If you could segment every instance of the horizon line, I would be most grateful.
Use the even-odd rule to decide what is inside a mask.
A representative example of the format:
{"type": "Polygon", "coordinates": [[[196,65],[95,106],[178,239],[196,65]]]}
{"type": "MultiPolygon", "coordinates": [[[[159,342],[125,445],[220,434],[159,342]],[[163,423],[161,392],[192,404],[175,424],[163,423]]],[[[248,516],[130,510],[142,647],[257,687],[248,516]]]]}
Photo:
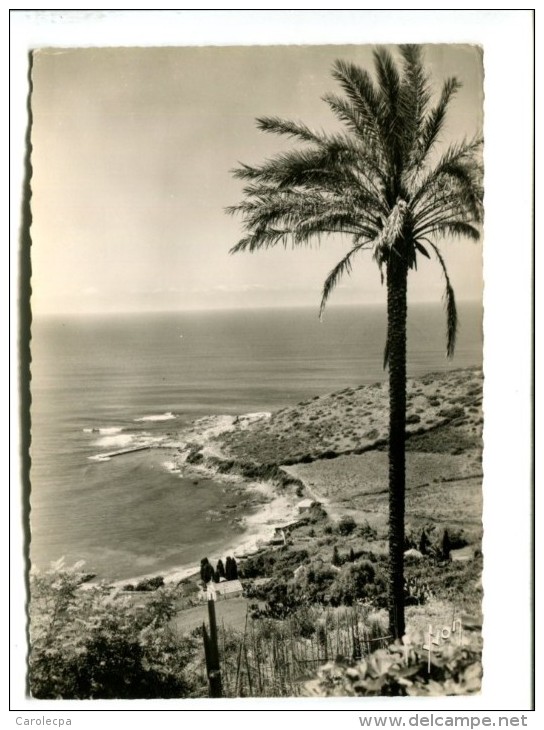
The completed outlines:
{"type": "MultiPolygon", "coordinates": [[[[275,305],[236,306],[199,307],[173,309],[111,310],[87,311],[54,311],[32,312],[32,318],[68,316],[78,317],[93,316],[102,316],[106,317],[113,316],[179,314],[225,312],[237,312],[268,311],[314,309],[319,317],[319,306],[315,304],[277,304],[275,305]]],[[[376,308],[386,308],[386,302],[358,302],[360,303],[331,304],[325,312],[335,309],[376,308]]],[[[444,301],[428,300],[422,300],[409,303],[408,310],[414,306],[444,306],[444,301]]],[[[480,305],[483,309],[484,303],[479,297],[474,299],[462,299],[457,301],[457,305],[480,305]]]]}

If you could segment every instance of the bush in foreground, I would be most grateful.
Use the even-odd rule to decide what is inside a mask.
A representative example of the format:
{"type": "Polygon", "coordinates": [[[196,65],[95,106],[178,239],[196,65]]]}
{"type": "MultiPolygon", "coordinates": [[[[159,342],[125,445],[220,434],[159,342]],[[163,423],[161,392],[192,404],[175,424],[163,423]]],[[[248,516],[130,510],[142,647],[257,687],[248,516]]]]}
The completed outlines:
{"type": "Polygon", "coordinates": [[[328,663],[319,669],[316,678],[306,683],[304,694],[308,696],[413,696],[469,695],[480,692],[482,675],[481,648],[475,643],[445,644],[431,652],[430,671],[428,653],[422,647],[422,643],[401,645],[396,643],[387,649],[379,649],[359,663],[328,663]]]}
{"type": "Polygon", "coordinates": [[[158,588],[144,604],[136,606],[132,600],[127,601],[117,598],[108,587],[100,586],[81,587],[81,574],[75,569],[68,569],[58,563],[53,571],[31,575],[29,682],[32,696],[39,699],[145,699],[189,696],[198,691],[185,668],[199,649],[194,639],[178,637],[168,626],[174,614],[173,589],[158,588]]]}

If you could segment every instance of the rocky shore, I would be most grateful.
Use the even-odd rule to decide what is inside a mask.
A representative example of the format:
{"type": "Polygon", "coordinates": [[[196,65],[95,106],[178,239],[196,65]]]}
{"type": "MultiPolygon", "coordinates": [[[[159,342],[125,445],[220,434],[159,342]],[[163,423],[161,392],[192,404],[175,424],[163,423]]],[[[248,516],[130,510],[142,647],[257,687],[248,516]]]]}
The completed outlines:
{"type": "MultiPolygon", "coordinates": [[[[180,433],[172,468],[194,478],[196,487],[200,478],[212,477],[225,483],[227,496],[223,507],[208,518],[211,523],[232,513],[242,505],[250,512],[240,521],[241,534],[238,544],[230,546],[230,552],[240,558],[270,544],[276,529],[299,518],[299,503],[305,498],[321,502],[331,519],[336,521],[347,514],[380,528],[386,526],[388,395],[387,383],[378,383],[351,388],[311,399],[273,413],[261,412],[236,416],[220,415],[198,419],[180,433]]],[[[481,535],[481,515],[482,397],[483,375],[479,367],[431,374],[407,380],[407,521],[415,526],[430,520],[440,521],[445,517],[471,530],[476,541],[481,535]]],[[[185,566],[164,576],[166,581],[179,580],[195,573],[195,568],[185,566]]]]}

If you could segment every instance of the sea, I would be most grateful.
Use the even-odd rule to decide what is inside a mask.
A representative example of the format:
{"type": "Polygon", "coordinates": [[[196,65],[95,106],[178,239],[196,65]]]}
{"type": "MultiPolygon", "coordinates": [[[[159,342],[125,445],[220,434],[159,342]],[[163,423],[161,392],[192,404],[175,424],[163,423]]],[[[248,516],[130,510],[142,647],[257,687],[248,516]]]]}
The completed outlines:
{"type": "MultiPolygon", "coordinates": [[[[204,475],[199,478],[173,468],[174,451],[160,445],[175,442],[185,425],[202,416],[270,411],[346,387],[383,381],[388,377],[382,366],[385,335],[385,312],[382,306],[331,307],[320,322],[315,308],[273,309],[36,317],[32,323],[31,382],[30,558],[32,566],[42,570],[63,557],[67,566],[84,560],[84,569],[102,579],[119,581],[145,575],[166,574],[198,564],[203,556],[219,556],[244,540],[244,523],[240,510],[224,515],[224,504],[232,499],[232,486],[204,475]],[[104,459],[114,451],[152,445],[156,447],[104,459]]],[[[445,358],[445,314],[441,305],[411,304],[408,322],[408,376],[482,365],[482,306],[476,303],[458,304],[460,325],[455,357],[451,361],[445,358]]]]}

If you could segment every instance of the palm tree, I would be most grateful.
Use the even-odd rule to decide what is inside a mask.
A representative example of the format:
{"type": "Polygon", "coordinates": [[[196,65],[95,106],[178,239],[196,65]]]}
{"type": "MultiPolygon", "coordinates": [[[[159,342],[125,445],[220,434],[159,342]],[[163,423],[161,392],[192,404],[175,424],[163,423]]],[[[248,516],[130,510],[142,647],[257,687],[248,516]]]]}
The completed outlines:
{"type": "Polygon", "coordinates": [[[374,50],[375,79],[366,70],[342,61],[335,61],[333,75],[343,89],[344,96],[329,94],[323,98],[344,125],[343,131],[329,134],[316,132],[302,123],[267,117],[256,120],[262,131],[293,137],[304,146],[278,155],[256,167],[243,164],[234,171],[235,177],[246,181],[242,203],[227,210],[242,215],[245,235],[230,252],[253,251],[281,244],[304,245],[327,234],[348,234],[352,247],[330,272],[323,286],[320,316],[334,287],[344,274],[349,274],[356,255],[369,250],[387,286],[387,329],[384,363],[389,369],[389,629],[396,638],[405,634],[403,568],[405,495],[406,355],[407,271],[416,269],[419,256],[436,256],[444,274],[447,329],[447,356],[453,355],[457,326],[455,295],[437,241],[443,235],[479,238],[483,195],[479,137],[450,145],[440,154],[437,146],[450,101],[461,85],[455,77],[446,80],[437,98],[433,100],[420,46],[402,45],[398,63],[387,49],[374,50]]]}

